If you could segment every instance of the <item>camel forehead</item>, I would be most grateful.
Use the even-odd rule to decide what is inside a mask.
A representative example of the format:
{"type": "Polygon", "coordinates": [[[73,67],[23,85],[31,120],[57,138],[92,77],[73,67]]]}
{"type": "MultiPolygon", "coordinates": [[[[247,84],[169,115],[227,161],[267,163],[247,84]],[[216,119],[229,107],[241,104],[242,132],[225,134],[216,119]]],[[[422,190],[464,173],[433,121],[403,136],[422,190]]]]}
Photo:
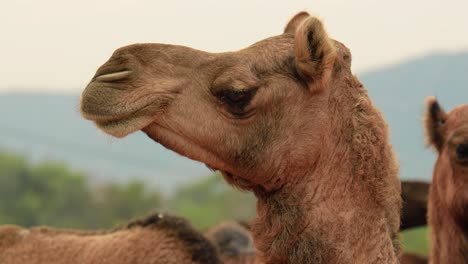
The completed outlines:
{"type": "MultiPolygon", "coordinates": [[[[292,35],[281,35],[279,36],[271,37],[257,42],[250,46],[241,50],[234,52],[226,53],[227,57],[233,56],[235,63],[243,63],[266,70],[270,68],[273,68],[278,65],[282,65],[287,59],[294,57],[294,39],[292,35]]],[[[223,58],[225,54],[221,54],[221,58],[223,58]]]]}
{"type": "Polygon", "coordinates": [[[468,105],[461,105],[452,110],[449,114],[447,123],[452,127],[456,128],[457,127],[461,126],[468,125],[468,105]]]}
{"type": "Polygon", "coordinates": [[[261,56],[267,55],[271,57],[276,57],[276,56],[280,57],[289,56],[294,53],[294,36],[286,34],[285,35],[281,35],[268,38],[255,43],[243,50],[250,52],[254,52],[261,56]]]}

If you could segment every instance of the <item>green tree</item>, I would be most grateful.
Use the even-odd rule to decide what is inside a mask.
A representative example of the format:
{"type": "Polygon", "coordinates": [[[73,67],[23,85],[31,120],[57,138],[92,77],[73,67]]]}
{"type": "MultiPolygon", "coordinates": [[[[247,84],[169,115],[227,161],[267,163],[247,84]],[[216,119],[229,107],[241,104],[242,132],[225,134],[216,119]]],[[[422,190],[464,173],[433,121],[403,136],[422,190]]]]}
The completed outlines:
{"type": "Polygon", "coordinates": [[[255,214],[255,197],[250,193],[242,192],[233,188],[226,183],[220,174],[215,174],[208,178],[198,182],[183,187],[178,190],[175,195],[172,202],[172,210],[177,213],[191,220],[197,226],[203,229],[214,225],[223,220],[250,220],[255,214]]]}
{"type": "Polygon", "coordinates": [[[92,229],[101,228],[109,228],[133,218],[154,211],[162,205],[163,198],[158,192],[146,189],[144,183],[136,181],[131,182],[127,184],[107,183],[97,187],[90,185],[85,174],[70,169],[64,164],[57,162],[42,162],[36,165],[29,164],[25,158],[16,154],[0,152],[0,224],[14,224],[27,227],[41,225],[45,225],[58,227],[92,229]]]}

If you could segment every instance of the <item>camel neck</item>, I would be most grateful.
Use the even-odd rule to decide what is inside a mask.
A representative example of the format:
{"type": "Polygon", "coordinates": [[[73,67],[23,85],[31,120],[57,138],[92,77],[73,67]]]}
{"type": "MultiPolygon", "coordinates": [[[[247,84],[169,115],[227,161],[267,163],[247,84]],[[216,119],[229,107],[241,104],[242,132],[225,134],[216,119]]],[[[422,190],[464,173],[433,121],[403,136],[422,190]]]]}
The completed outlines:
{"type": "Polygon", "coordinates": [[[268,193],[256,192],[258,217],[252,227],[255,243],[258,250],[259,260],[264,263],[397,263],[399,247],[397,240],[400,218],[399,212],[401,204],[398,170],[388,139],[387,127],[380,113],[374,108],[362,86],[353,79],[349,79],[353,87],[343,91],[347,96],[330,96],[330,109],[337,111],[329,115],[330,126],[324,129],[322,140],[322,149],[317,160],[305,175],[298,175],[279,190],[268,193]]]}
{"type": "MultiPolygon", "coordinates": [[[[393,234],[389,231],[381,232],[388,229],[388,223],[385,218],[385,212],[376,205],[369,205],[364,188],[349,178],[351,175],[342,172],[337,175],[324,174],[317,172],[304,179],[305,183],[294,186],[287,186],[271,195],[257,194],[257,208],[258,216],[252,228],[255,243],[261,263],[366,263],[368,259],[373,259],[380,263],[396,263],[396,258],[393,234]],[[327,179],[327,176],[332,176],[327,180],[322,181],[314,179],[327,179]],[[346,178],[350,179],[344,183],[341,180],[346,178]]],[[[337,161],[335,165],[343,164],[344,160],[337,161]]]]}

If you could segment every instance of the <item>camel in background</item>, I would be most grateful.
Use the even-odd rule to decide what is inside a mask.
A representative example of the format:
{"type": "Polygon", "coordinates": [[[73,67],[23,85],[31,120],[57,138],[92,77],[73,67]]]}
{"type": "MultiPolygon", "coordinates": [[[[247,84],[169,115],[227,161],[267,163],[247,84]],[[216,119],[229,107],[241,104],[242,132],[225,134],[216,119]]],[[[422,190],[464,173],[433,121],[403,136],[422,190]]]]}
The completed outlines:
{"type": "Polygon", "coordinates": [[[209,229],[205,234],[208,239],[214,245],[223,264],[253,264],[255,261],[255,248],[253,244],[253,239],[251,234],[249,225],[244,222],[227,221],[219,224],[209,229]]]}
{"type": "Polygon", "coordinates": [[[141,129],[155,141],[180,154],[203,163],[216,170],[220,170],[228,183],[242,189],[252,191],[257,197],[257,217],[251,226],[259,263],[398,263],[400,248],[398,234],[400,222],[401,197],[397,163],[389,143],[388,128],[380,111],[376,109],[363,86],[351,71],[351,53],[342,43],[329,38],[320,20],[303,12],[292,18],[281,35],[268,38],[236,52],[210,53],[181,46],[162,44],[135,44],[118,49],[106,63],[98,69],[95,76],[81,95],[81,109],[82,116],[93,121],[104,132],[120,138],[141,129]]]}
{"type": "MultiPolygon", "coordinates": [[[[417,181],[402,181],[402,195],[403,205],[401,217],[401,225],[400,230],[402,231],[408,229],[427,225],[427,213],[428,197],[430,185],[429,183],[417,181]]],[[[429,259],[425,256],[404,252],[401,258],[401,264],[427,264],[429,259]]]]}
{"type": "Polygon", "coordinates": [[[435,97],[428,97],[427,102],[425,120],[425,127],[427,139],[427,143],[435,149],[438,155],[434,170],[432,184],[430,189],[428,222],[431,229],[431,242],[432,246],[430,258],[430,263],[437,264],[468,264],[468,105],[461,105],[447,114],[441,107],[435,97]]]}
{"type": "Polygon", "coordinates": [[[401,216],[401,222],[400,231],[415,227],[423,226],[427,225],[427,215],[428,197],[430,185],[429,183],[417,181],[402,181],[402,194],[403,206],[401,216]]]}
{"type": "Polygon", "coordinates": [[[195,230],[186,220],[168,215],[155,214],[143,219],[133,221],[121,228],[110,231],[83,231],[55,229],[42,227],[26,229],[14,226],[0,226],[0,264],[6,264],[127,264],[131,263],[146,264],[179,264],[183,263],[200,264],[221,264],[215,249],[211,243],[200,233],[195,230]]]}

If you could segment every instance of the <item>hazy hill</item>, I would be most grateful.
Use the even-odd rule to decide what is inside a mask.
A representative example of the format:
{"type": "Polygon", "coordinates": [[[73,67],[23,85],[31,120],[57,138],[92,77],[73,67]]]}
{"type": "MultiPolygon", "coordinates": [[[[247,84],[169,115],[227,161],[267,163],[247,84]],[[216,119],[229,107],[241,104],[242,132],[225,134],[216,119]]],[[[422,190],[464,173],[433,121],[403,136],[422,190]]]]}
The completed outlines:
{"type": "Polygon", "coordinates": [[[402,177],[407,178],[431,179],[433,163],[435,156],[430,149],[425,148],[424,137],[422,126],[422,116],[424,112],[424,105],[426,96],[435,95],[447,111],[460,104],[468,104],[468,52],[447,54],[437,54],[413,60],[400,64],[380,69],[359,75],[360,79],[363,81],[376,105],[384,112],[386,119],[390,123],[392,141],[399,157],[402,177]]]}
{"type": "MultiPolygon", "coordinates": [[[[125,180],[131,177],[142,177],[150,183],[161,187],[162,191],[172,191],[177,184],[198,179],[210,173],[203,165],[179,156],[146,138],[145,134],[139,133],[122,140],[112,139],[99,131],[89,122],[79,117],[78,106],[79,95],[17,94],[0,94],[0,147],[11,149],[25,153],[35,160],[49,159],[62,160],[76,168],[91,172],[94,181],[111,180],[125,180]]],[[[468,52],[455,54],[438,54],[421,58],[359,75],[377,106],[384,112],[391,128],[393,142],[400,159],[403,178],[430,179],[434,155],[424,147],[422,129],[420,120],[423,111],[424,99],[427,95],[437,95],[442,104],[449,109],[458,104],[468,103],[468,52]]]]}
{"type": "Polygon", "coordinates": [[[202,177],[210,174],[209,170],[203,165],[180,156],[155,143],[140,132],[121,140],[116,140],[96,129],[92,123],[80,117],[78,108],[79,96],[38,94],[0,94],[0,147],[17,150],[28,155],[34,160],[50,159],[63,161],[76,168],[91,172],[93,181],[114,180],[126,180],[130,177],[140,177],[155,185],[159,186],[164,191],[173,190],[175,185],[202,177]]]}

